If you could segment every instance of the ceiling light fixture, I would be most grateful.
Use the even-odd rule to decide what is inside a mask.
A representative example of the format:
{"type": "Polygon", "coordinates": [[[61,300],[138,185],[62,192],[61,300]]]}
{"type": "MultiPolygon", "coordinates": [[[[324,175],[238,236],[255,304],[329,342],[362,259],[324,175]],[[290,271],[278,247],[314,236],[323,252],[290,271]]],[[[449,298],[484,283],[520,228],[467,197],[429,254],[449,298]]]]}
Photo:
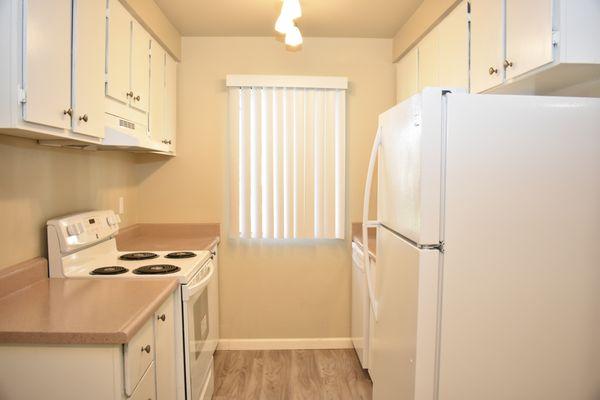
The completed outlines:
{"type": "Polygon", "coordinates": [[[287,16],[289,19],[294,20],[300,18],[302,14],[301,8],[299,0],[284,0],[282,5],[281,14],[287,16]]]}
{"type": "Polygon", "coordinates": [[[294,22],[286,16],[282,14],[278,17],[278,18],[275,24],[275,30],[281,34],[285,34],[289,31],[294,27],[294,22]]]}
{"type": "Polygon", "coordinates": [[[285,43],[286,45],[294,47],[298,46],[303,43],[303,39],[300,31],[298,27],[294,25],[286,34],[285,37],[285,43]]]}
{"type": "Polygon", "coordinates": [[[301,33],[294,21],[302,16],[302,12],[299,0],[283,0],[283,2],[280,14],[275,23],[275,30],[280,33],[285,35],[285,41],[286,45],[295,47],[300,45],[303,41],[301,33]]]}

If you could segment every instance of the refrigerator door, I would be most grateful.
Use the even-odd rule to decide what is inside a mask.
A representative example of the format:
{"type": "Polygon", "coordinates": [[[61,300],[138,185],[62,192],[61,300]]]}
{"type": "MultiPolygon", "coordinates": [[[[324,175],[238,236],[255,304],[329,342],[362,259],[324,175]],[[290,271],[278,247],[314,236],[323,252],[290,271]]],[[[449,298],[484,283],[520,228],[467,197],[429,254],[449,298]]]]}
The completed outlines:
{"type": "Polygon", "coordinates": [[[382,114],[379,119],[379,126],[381,137],[381,145],[378,163],[378,195],[377,199],[378,221],[394,231],[418,244],[437,244],[441,241],[440,228],[442,159],[442,116],[443,102],[442,89],[427,88],[422,92],[399,104],[382,114]]]}
{"type": "Polygon", "coordinates": [[[379,227],[377,235],[377,266],[375,270],[375,295],[379,304],[378,319],[375,323],[372,339],[372,359],[370,365],[370,372],[373,382],[373,400],[392,400],[433,399],[435,379],[435,363],[439,273],[441,265],[440,253],[436,250],[421,250],[387,229],[379,227]]]}
{"type": "Polygon", "coordinates": [[[451,95],[448,99],[448,128],[445,239],[439,383],[439,400],[531,400],[598,399],[600,395],[600,263],[598,256],[598,239],[600,235],[600,99],[582,99],[528,96],[451,95]]]}

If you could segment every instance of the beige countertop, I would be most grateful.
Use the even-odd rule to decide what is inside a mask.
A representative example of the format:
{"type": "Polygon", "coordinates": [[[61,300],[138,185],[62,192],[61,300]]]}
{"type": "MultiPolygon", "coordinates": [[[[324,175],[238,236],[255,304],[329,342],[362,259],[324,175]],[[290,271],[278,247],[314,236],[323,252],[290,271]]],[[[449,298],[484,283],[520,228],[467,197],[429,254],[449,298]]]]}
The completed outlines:
{"type": "MultiPolygon", "coordinates": [[[[376,258],[376,228],[368,228],[369,242],[369,254],[374,261],[376,258]]],[[[352,238],[353,242],[357,243],[363,249],[362,232],[362,223],[352,223],[352,238]]]]}
{"type": "Polygon", "coordinates": [[[220,240],[220,225],[216,223],[212,224],[136,224],[120,230],[119,234],[116,237],[117,246],[120,251],[140,251],[147,250],[159,251],[204,250],[209,250],[218,244],[220,240]]]}
{"type": "Polygon", "coordinates": [[[24,275],[34,276],[34,271],[47,270],[47,261],[40,258],[16,266],[0,276],[0,287],[11,283],[15,290],[0,298],[0,343],[59,344],[126,344],[178,286],[177,279],[51,279],[37,275],[33,280],[26,282],[24,275]]]}

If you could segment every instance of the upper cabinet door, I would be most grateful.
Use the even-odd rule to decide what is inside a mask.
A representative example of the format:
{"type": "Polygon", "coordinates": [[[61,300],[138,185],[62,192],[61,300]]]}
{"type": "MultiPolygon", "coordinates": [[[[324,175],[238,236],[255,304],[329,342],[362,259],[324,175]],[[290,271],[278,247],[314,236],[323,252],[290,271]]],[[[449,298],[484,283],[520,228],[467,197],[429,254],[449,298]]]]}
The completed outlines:
{"type": "Polygon", "coordinates": [[[469,42],[468,19],[467,1],[463,0],[438,26],[440,55],[439,58],[440,65],[439,72],[439,85],[443,87],[449,87],[462,88],[469,91],[469,42]]]}
{"type": "Polygon", "coordinates": [[[24,36],[23,85],[27,96],[23,111],[23,120],[58,128],[69,129],[71,122],[70,116],[71,98],[71,0],[25,0],[24,5],[24,23],[23,32],[24,36]]]}
{"type": "Polygon", "coordinates": [[[132,21],[129,14],[118,0],[109,0],[108,5],[109,9],[108,14],[108,27],[106,59],[106,68],[107,76],[106,95],[124,103],[129,103],[130,83],[130,62],[131,40],[131,25],[132,21]]]}
{"type": "Polygon", "coordinates": [[[503,69],[504,55],[503,32],[504,28],[503,13],[503,0],[471,0],[471,92],[478,93],[499,85],[503,82],[503,69]]]}
{"type": "Polygon", "coordinates": [[[418,65],[418,90],[421,91],[426,87],[436,87],[440,85],[439,75],[440,65],[439,36],[438,26],[436,27],[418,44],[418,56],[419,60],[418,65]]]}
{"type": "Polygon", "coordinates": [[[175,147],[175,142],[177,127],[177,62],[168,55],[166,55],[166,72],[165,81],[166,85],[165,110],[165,139],[170,142],[171,151],[174,151],[175,147]]]}
{"type": "Polygon", "coordinates": [[[140,24],[135,19],[132,23],[131,73],[131,90],[133,94],[130,105],[142,111],[147,112],[149,103],[150,69],[150,37],[140,24]]]}
{"type": "Polygon", "coordinates": [[[74,0],[73,37],[73,92],[72,96],[73,108],[73,131],[82,134],[98,137],[104,137],[104,110],[105,38],[106,23],[105,18],[105,3],[102,1],[74,0]]]}
{"type": "Polygon", "coordinates": [[[505,66],[507,80],[553,61],[552,26],[552,12],[553,0],[506,0],[506,59],[505,66]]]}
{"type": "Polygon", "coordinates": [[[165,52],[159,44],[153,40],[151,44],[151,58],[150,81],[150,101],[149,124],[150,135],[155,142],[163,142],[165,139],[165,98],[166,94],[165,79],[165,52]]]}
{"type": "Polygon", "coordinates": [[[397,62],[396,69],[396,101],[401,102],[418,92],[418,77],[419,73],[418,68],[419,60],[417,47],[407,53],[397,62]]]}

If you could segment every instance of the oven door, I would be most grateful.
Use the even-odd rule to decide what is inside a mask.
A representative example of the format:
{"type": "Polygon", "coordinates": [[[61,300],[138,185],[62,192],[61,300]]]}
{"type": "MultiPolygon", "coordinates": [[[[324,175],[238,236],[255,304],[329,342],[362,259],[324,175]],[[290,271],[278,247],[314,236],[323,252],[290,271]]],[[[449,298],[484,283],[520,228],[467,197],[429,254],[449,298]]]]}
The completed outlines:
{"type": "Polygon", "coordinates": [[[186,285],[182,285],[184,342],[185,350],[186,390],[188,400],[199,400],[201,395],[207,373],[210,368],[213,351],[210,341],[212,331],[209,303],[209,284],[215,273],[215,264],[211,258],[201,269],[186,285]]]}

